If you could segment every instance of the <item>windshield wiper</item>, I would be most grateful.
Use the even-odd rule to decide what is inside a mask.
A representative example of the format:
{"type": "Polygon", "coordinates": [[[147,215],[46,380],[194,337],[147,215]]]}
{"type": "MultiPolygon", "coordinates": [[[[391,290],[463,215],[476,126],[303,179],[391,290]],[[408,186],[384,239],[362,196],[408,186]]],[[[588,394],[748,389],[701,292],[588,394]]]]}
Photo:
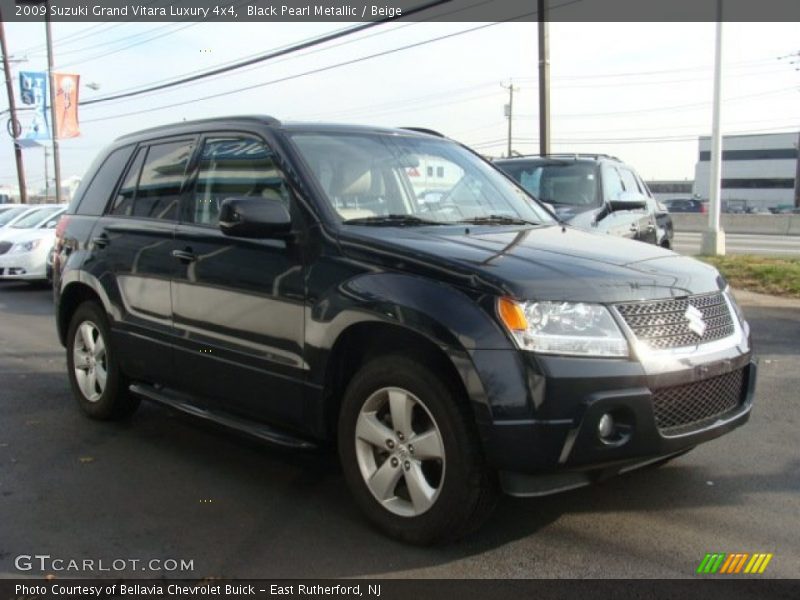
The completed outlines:
{"type": "Polygon", "coordinates": [[[387,215],[378,215],[366,217],[354,218],[345,220],[344,223],[349,224],[383,225],[392,226],[405,226],[428,225],[442,225],[442,222],[424,219],[408,214],[389,214],[387,215]]]}
{"type": "Polygon", "coordinates": [[[516,217],[512,217],[507,215],[500,215],[492,214],[459,221],[462,223],[475,224],[483,225],[482,224],[490,225],[494,224],[505,225],[540,225],[540,222],[531,221],[516,217]]]}

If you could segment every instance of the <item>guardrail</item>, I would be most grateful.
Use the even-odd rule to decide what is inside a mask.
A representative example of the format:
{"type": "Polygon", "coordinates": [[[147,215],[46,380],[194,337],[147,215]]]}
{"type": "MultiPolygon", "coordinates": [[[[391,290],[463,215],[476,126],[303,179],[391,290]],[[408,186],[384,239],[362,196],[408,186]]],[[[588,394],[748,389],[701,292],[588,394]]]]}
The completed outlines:
{"type": "MultiPolygon", "coordinates": [[[[722,228],[729,233],[783,235],[800,235],[800,215],[757,215],[735,214],[722,214],[722,228]]],[[[696,213],[671,213],[675,232],[702,232],[708,229],[708,215],[696,213]]]]}

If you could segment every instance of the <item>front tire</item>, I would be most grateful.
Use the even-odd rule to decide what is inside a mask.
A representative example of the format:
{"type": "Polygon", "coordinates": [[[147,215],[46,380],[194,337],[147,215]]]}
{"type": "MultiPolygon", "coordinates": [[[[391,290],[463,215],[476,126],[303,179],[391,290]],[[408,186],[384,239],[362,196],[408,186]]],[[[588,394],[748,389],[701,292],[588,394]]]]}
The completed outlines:
{"type": "Polygon", "coordinates": [[[129,392],[127,380],[120,370],[115,351],[111,344],[110,328],[106,314],[98,302],[88,301],[80,305],[73,315],[69,326],[66,340],[68,372],[73,394],[83,412],[93,419],[108,420],[122,419],[131,415],[139,405],[140,400],[129,392]]]}
{"type": "Polygon", "coordinates": [[[353,378],[344,395],[339,421],[338,438],[339,452],[346,481],[356,501],[369,520],[388,535],[406,542],[424,545],[458,539],[478,527],[490,513],[498,494],[494,475],[485,465],[471,412],[456,385],[440,377],[423,364],[402,355],[394,355],[377,358],[365,364],[353,378]]]}

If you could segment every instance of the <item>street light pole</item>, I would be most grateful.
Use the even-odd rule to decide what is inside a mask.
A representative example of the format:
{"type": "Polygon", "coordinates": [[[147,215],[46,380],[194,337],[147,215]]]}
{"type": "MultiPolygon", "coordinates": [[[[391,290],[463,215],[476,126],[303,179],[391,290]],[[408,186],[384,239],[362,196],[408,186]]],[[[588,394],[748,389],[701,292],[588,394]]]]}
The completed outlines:
{"type": "Polygon", "coordinates": [[[3,56],[3,61],[4,75],[9,107],[10,121],[11,125],[10,130],[13,140],[20,201],[23,204],[27,203],[27,194],[23,161],[22,150],[17,140],[18,136],[21,134],[19,122],[17,118],[17,112],[13,89],[12,78],[3,21],[1,11],[0,13],[0,50],[3,56]]]}
{"type": "Polygon", "coordinates": [[[551,153],[550,106],[550,72],[549,49],[548,0],[538,0],[538,43],[539,77],[539,151],[543,156],[551,153]]]}
{"type": "Polygon", "coordinates": [[[722,140],[720,123],[721,118],[722,68],[722,31],[723,27],[722,0],[717,0],[716,46],[715,51],[714,84],[711,147],[709,182],[710,186],[709,195],[709,217],[708,228],[703,236],[702,251],[703,255],[725,255],[725,232],[720,228],[721,214],[721,188],[722,140]]]}
{"type": "Polygon", "coordinates": [[[45,15],[46,37],[47,48],[48,66],[49,90],[51,114],[51,128],[53,151],[56,202],[60,204],[62,195],[61,190],[60,157],[60,151],[57,137],[56,116],[55,100],[56,96],[55,83],[55,78],[53,72],[53,54],[51,28],[49,14],[49,9],[45,15]]]}

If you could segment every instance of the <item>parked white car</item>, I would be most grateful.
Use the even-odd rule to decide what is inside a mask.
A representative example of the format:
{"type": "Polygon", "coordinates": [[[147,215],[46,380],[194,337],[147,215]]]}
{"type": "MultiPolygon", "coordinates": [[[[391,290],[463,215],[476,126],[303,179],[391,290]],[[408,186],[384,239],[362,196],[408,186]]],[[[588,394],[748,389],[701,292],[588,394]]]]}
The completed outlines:
{"type": "Polygon", "coordinates": [[[27,212],[8,226],[0,231],[0,280],[23,280],[34,281],[47,279],[47,258],[55,240],[55,227],[60,217],[66,210],[66,205],[40,205],[27,212]]]}
{"type": "Polygon", "coordinates": [[[5,209],[0,215],[0,232],[2,232],[16,221],[33,212],[39,207],[37,206],[25,205],[21,205],[13,205],[5,209]]]}

